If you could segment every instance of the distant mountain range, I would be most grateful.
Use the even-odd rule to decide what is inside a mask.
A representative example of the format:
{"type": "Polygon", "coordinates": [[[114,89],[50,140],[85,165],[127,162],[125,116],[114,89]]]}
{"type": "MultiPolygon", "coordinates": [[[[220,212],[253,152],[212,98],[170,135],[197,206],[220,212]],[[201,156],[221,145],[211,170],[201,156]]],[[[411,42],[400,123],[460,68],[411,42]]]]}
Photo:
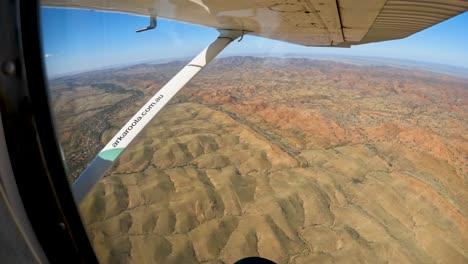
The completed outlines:
{"type": "MultiPolygon", "coordinates": [[[[318,60],[325,60],[336,61],[350,64],[374,66],[373,65],[394,67],[412,70],[417,70],[430,72],[438,74],[449,75],[464,78],[468,78],[468,67],[460,67],[442,64],[400,59],[357,56],[329,55],[313,55],[295,54],[291,53],[280,56],[273,56],[270,54],[261,55],[263,54],[235,56],[221,56],[215,60],[230,58],[234,60],[239,60],[244,57],[247,61],[250,58],[300,58],[318,60]]],[[[124,68],[141,64],[165,64],[169,62],[187,62],[192,59],[188,57],[182,58],[172,58],[157,60],[149,60],[134,62],[126,64],[112,65],[90,70],[95,71],[124,68]]],[[[62,77],[88,72],[89,71],[79,71],[81,72],[76,72],[50,76],[50,80],[62,77]]]]}

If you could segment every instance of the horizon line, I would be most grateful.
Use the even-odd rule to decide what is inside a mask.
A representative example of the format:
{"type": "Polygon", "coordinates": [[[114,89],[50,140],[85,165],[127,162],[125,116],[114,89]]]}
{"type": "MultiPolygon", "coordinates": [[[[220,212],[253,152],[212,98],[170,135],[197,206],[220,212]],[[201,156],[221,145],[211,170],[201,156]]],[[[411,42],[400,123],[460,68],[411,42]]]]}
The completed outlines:
{"type": "MultiPolygon", "coordinates": [[[[384,60],[403,61],[420,64],[429,64],[436,65],[440,67],[448,67],[466,71],[468,72],[468,66],[464,66],[448,64],[437,62],[424,61],[415,59],[397,58],[392,57],[376,56],[354,55],[332,54],[307,54],[290,52],[292,53],[278,54],[247,53],[235,54],[222,54],[214,59],[214,61],[221,58],[238,57],[242,57],[287,58],[301,58],[326,57],[324,58],[336,57],[356,59],[358,58],[363,59],[375,59],[384,60]]],[[[90,68],[89,69],[55,74],[48,74],[46,66],[46,74],[49,81],[61,78],[88,73],[94,71],[101,71],[124,67],[129,67],[137,65],[152,63],[153,64],[164,64],[174,62],[179,62],[188,61],[193,57],[184,56],[179,57],[172,57],[157,59],[150,59],[138,60],[126,63],[111,64],[98,67],[90,68]]],[[[430,69],[417,69],[420,70],[432,72],[430,69]]],[[[385,64],[385,61],[379,61],[380,63],[385,64]]],[[[455,74],[456,77],[464,77],[455,74]]],[[[389,65],[395,67],[399,67],[396,65],[389,65]]],[[[452,75],[447,73],[441,73],[448,75],[452,75]]]]}

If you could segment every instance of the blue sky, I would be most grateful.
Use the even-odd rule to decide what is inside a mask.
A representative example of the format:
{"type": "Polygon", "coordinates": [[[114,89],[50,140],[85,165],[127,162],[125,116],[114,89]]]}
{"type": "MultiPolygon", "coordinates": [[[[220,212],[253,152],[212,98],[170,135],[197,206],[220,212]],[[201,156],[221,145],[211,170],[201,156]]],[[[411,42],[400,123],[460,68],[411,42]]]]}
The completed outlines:
{"type": "MultiPolygon", "coordinates": [[[[157,29],[141,33],[135,33],[136,29],[147,26],[150,20],[146,17],[129,15],[125,14],[83,10],[48,8],[41,9],[43,44],[47,70],[49,76],[86,71],[105,67],[151,60],[167,60],[190,57],[194,56],[212,42],[218,35],[216,30],[209,28],[182,23],[159,19],[157,29]]],[[[291,53],[309,55],[342,55],[399,58],[439,63],[448,65],[468,67],[468,13],[463,14],[404,39],[356,46],[348,49],[338,48],[306,47],[268,39],[251,36],[245,36],[242,42],[235,42],[222,52],[222,56],[231,55],[260,54],[264,55],[279,56],[291,53]]]]}

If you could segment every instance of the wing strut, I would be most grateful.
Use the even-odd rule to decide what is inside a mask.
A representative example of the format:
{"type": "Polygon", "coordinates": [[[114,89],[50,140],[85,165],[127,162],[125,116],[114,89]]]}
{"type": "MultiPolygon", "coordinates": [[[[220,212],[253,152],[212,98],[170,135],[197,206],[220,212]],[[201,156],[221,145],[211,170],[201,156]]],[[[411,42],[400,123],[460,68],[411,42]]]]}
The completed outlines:
{"type": "Polygon", "coordinates": [[[137,29],[136,31],[137,33],[149,30],[156,28],[157,24],[157,22],[156,17],[152,16],[150,18],[150,25],[144,28],[137,29]]]}
{"type": "Polygon", "coordinates": [[[96,157],[72,185],[72,189],[76,202],[79,204],[90,190],[111,166],[122,152],[138,134],[177,93],[182,88],[204,67],[231,42],[243,34],[242,31],[228,30],[220,30],[220,36],[211,44],[199,54],[180,71],[164,86],[131,118],[100,152],[96,157]]]}

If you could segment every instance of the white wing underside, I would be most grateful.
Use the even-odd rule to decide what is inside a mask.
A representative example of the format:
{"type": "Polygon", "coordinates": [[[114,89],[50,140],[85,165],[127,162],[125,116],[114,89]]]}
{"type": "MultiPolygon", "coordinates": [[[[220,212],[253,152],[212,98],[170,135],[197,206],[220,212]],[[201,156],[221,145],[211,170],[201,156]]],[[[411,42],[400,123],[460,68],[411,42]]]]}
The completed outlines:
{"type": "Polygon", "coordinates": [[[468,1],[463,0],[305,0],[135,0],[43,0],[42,5],[49,6],[110,11],[149,16],[153,16],[221,29],[242,30],[249,34],[309,46],[331,46],[348,47],[352,45],[403,38],[413,34],[464,12],[468,9],[468,1]]]}

